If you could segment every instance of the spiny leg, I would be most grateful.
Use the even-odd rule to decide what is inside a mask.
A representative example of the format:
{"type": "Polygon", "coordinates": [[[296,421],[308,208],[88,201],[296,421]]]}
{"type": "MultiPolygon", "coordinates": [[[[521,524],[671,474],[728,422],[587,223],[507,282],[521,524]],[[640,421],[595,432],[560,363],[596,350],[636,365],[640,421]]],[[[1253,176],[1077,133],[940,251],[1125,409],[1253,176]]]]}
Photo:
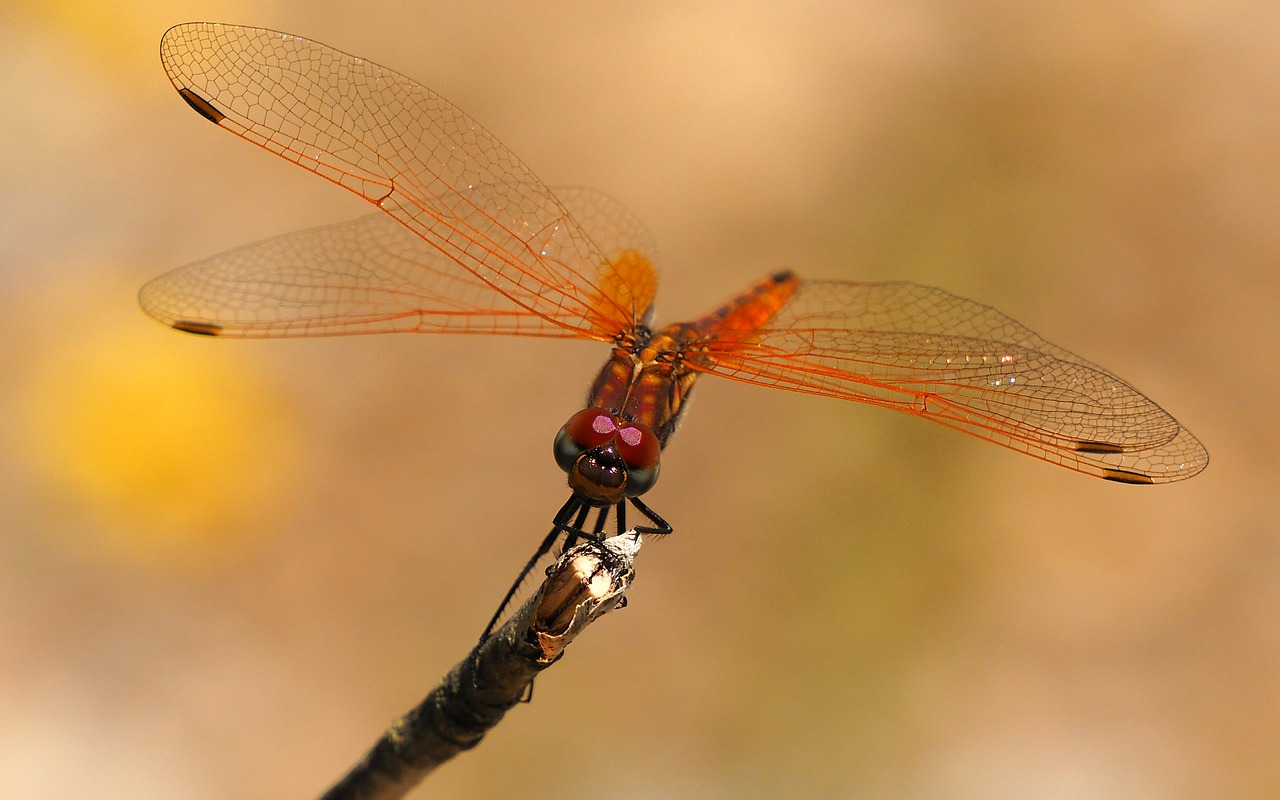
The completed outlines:
{"type": "MultiPolygon", "coordinates": [[[[669,523],[650,508],[638,498],[629,498],[632,505],[656,527],[646,526],[637,526],[636,531],[641,534],[658,535],[667,535],[673,533],[674,529],[669,523]]],[[[621,527],[623,504],[619,503],[619,522],[621,527]]]]}
{"type": "Polygon", "coordinates": [[[501,616],[528,575],[539,560],[551,550],[559,536],[563,533],[570,537],[575,537],[581,533],[581,527],[590,508],[576,495],[572,495],[556,514],[552,527],[533,555],[522,569],[502,600],[494,614],[486,626],[480,638],[481,642],[485,641],[494,630],[501,616]],[[573,526],[568,525],[568,520],[578,514],[573,526]]]}
{"type": "Polygon", "coordinates": [[[607,519],[609,506],[605,506],[600,508],[591,534],[587,534],[584,527],[585,519],[591,507],[585,504],[573,524],[564,528],[565,536],[561,552],[567,551],[577,544],[580,538],[592,538],[599,540],[603,538],[602,533],[607,519]]]}

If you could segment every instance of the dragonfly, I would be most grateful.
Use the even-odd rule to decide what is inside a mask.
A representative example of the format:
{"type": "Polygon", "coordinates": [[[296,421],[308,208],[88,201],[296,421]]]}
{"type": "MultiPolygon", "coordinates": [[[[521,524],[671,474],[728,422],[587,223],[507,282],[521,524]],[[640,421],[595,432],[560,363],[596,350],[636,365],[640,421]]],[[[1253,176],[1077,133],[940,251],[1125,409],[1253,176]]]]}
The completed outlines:
{"type": "Polygon", "coordinates": [[[558,539],[600,538],[611,508],[622,533],[628,503],[651,524],[637,527],[643,533],[671,533],[672,527],[640,499],[658,480],[661,453],[671,438],[695,382],[703,374],[790,391],[865,403],[905,412],[1070,470],[1123,484],[1161,484],[1189,478],[1207,467],[1207,450],[1173,416],[1114,374],[1048,341],[996,309],[923,284],[808,279],[790,271],[776,272],[699,319],[655,328],[656,249],[647,230],[630,212],[604,194],[584,189],[549,189],[504,144],[440,95],[395,71],[305,38],[271,30],[214,23],[186,23],[168,29],[161,41],[161,62],[180,97],[206,120],[362,197],[380,210],[349,222],[278,236],[173,270],[141,288],[140,306],[159,321],[190,334],[231,338],[311,337],[400,332],[505,335],[600,340],[613,348],[585,401],[556,434],[552,451],[571,492],[541,547],[503,601],[558,539]]]}

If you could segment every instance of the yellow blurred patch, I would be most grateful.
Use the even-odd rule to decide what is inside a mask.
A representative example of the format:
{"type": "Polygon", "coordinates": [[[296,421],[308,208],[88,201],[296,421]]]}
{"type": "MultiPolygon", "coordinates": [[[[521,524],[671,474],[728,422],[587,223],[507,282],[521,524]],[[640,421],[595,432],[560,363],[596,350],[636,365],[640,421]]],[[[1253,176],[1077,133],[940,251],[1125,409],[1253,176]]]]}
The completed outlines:
{"type": "Polygon", "coordinates": [[[64,496],[70,505],[56,510],[59,515],[89,517],[80,524],[50,524],[49,531],[75,530],[73,545],[92,544],[137,560],[213,566],[244,550],[253,518],[276,495],[296,458],[296,442],[278,405],[250,368],[221,342],[205,341],[163,330],[130,313],[109,327],[91,323],[40,353],[23,404],[31,456],[60,502],[64,496]]]}
{"type": "MultiPolygon", "coordinates": [[[[21,15],[40,26],[98,67],[137,77],[145,76],[153,78],[160,73],[156,53],[160,36],[167,27],[185,18],[187,9],[176,3],[157,2],[141,3],[121,3],[108,0],[7,0],[5,9],[21,15]]],[[[219,14],[231,19],[244,17],[245,3],[233,1],[218,4],[219,14]]]]}

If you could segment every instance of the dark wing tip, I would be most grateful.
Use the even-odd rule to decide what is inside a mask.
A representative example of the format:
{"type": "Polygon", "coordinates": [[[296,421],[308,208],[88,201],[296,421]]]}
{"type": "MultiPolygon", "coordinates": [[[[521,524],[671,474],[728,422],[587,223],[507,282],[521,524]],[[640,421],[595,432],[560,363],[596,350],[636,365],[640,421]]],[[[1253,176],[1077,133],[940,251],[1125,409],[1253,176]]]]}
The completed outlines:
{"type": "Polygon", "coordinates": [[[216,336],[221,334],[223,330],[222,326],[214,323],[208,323],[184,320],[177,320],[169,324],[175,329],[181,331],[199,335],[210,336],[216,336]]]}
{"type": "Polygon", "coordinates": [[[1125,452],[1122,446],[1106,442],[1098,441],[1081,440],[1073,443],[1073,449],[1078,452],[1090,454],[1119,454],[1125,452]]]}
{"type": "Polygon", "coordinates": [[[216,108],[208,101],[189,88],[179,88],[178,92],[184,101],[199,114],[215,124],[219,124],[225,119],[225,115],[216,108]]]}
{"type": "Polygon", "coordinates": [[[1139,473],[1115,469],[1104,469],[1102,475],[1103,479],[1122,483],[1140,485],[1148,485],[1156,483],[1150,476],[1139,473]]]}

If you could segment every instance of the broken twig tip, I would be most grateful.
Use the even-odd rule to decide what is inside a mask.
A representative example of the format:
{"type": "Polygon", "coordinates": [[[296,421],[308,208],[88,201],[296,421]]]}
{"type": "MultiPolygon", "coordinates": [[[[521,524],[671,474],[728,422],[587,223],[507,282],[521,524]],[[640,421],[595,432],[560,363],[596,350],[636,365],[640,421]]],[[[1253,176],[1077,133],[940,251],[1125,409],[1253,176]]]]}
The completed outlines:
{"type": "Polygon", "coordinates": [[[621,605],[634,574],[634,562],[642,543],[640,533],[630,531],[604,540],[586,540],[565,552],[550,569],[535,611],[531,628],[546,659],[553,661],[586,625],[621,605]]]}

